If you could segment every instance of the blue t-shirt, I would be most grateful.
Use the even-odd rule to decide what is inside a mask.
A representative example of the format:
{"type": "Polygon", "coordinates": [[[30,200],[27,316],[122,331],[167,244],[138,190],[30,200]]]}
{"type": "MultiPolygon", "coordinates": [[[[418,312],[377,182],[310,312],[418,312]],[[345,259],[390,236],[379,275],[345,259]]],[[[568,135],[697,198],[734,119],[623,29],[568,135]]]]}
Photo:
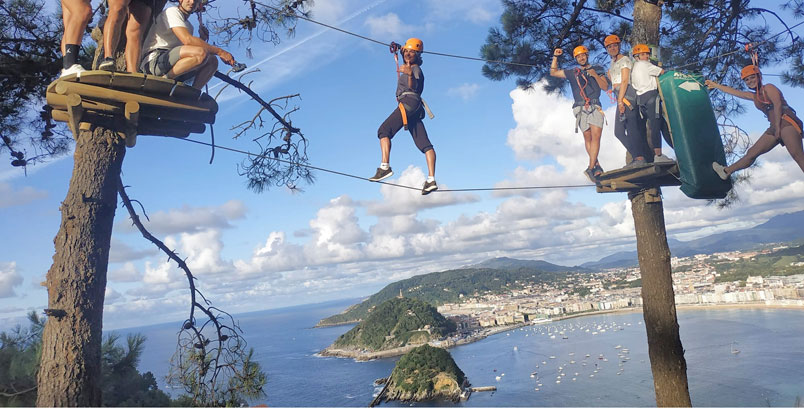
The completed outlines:
{"type": "MultiPolygon", "coordinates": [[[[599,100],[601,89],[594,77],[579,67],[569,69],[564,69],[563,72],[570,84],[575,102],[573,106],[584,106],[586,102],[581,93],[582,88],[585,95],[593,104],[600,104],[599,100]]],[[[590,66],[590,69],[594,69],[600,76],[606,75],[604,69],[598,65],[590,66]]]]}

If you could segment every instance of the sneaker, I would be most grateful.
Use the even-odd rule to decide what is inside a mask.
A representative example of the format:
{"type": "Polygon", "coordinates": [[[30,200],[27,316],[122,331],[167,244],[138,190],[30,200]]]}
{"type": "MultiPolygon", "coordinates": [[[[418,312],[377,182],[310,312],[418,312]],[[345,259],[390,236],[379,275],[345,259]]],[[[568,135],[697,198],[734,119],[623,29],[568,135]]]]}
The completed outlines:
{"type": "Polygon", "coordinates": [[[653,163],[656,164],[670,163],[674,163],[674,160],[663,154],[659,154],[661,155],[655,155],[654,158],[653,163]]]}
{"type": "Polygon", "coordinates": [[[116,71],[116,67],[115,60],[111,57],[105,57],[99,64],[97,69],[107,71],[111,72],[115,72],[116,71]]]}
{"type": "Polygon", "coordinates": [[[386,169],[378,168],[374,176],[367,180],[371,181],[375,182],[380,181],[392,176],[393,172],[391,168],[386,169]]]}
{"type": "Polygon", "coordinates": [[[713,162],[712,165],[713,169],[721,179],[726,180],[729,178],[729,174],[725,171],[725,166],[722,165],[716,162],[713,162]]]}
{"type": "Polygon", "coordinates": [[[642,159],[635,159],[633,160],[625,166],[623,167],[626,169],[631,169],[644,167],[648,165],[644,158],[642,159]]]}
{"type": "Polygon", "coordinates": [[[60,78],[68,75],[75,74],[86,71],[80,64],[73,64],[73,65],[66,69],[62,69],[60,76],[60,78]]]}
{"type": "Polygon", "coordinates": [[[431,181],[425,181],[422,191],[422,195],[426,195],[433,191],[437,190],[439,188],[438,187],[435,180],[431,181]]]}
{"type": "Polygon", "coordinates": [[[597,180],[594,173],[595,173],[595,169],[593,168],[587,168],[584,172],[585,176],[592,182],[596,184],[597,180]]]}

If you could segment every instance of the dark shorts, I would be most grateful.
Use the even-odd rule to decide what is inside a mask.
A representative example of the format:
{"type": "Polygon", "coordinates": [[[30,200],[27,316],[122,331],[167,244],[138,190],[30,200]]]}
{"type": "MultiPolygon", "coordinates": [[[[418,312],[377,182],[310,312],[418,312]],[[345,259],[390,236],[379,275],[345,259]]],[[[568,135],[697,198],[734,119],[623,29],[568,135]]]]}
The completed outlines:
{"type": "MultiPolygon", "coordinates": [[[[429,139],[427,132],[422,121],[424,117],[424,107],[417,101],[410,101],[403,98],[402,102],[406,107],[408,129],[413,139],[416,146],[421,152],[425,153],[433,148],[432,144],[429,139]],[[408,106],[419,104],[415,109],[408,109],[408,106]]],[[[382,124],[378,130],[378,138],[382,139],[386,137],[392,139],[397,132],[403,127],[402,115],[398,106],[382,124]]]]}

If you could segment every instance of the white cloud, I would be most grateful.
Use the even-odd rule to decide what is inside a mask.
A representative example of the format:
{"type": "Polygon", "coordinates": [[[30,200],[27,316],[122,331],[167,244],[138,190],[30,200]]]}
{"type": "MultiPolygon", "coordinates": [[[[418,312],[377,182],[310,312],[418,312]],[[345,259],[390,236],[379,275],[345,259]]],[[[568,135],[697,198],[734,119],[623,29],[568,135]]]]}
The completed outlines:
{"type": "Polygon", "coordinates": [[[138,250],[131,247],[125,243],[113,237],[111,243],[109,258],[109,263],[124,262],[128,262],[146,258],[154,255],[158,253],[157,249],[155,247],[142,250],[138,250]]]}
{"type": "Polygon", "coordinates": [[[427,2],[428,11],[427,15],[435,19],[444,20],[452,20],[457,18],[469,21],[478,24],[487,24],[500,16],[501,12],[500,2],[492,0],[461,0],[459,1],[429,0],[427,2]]]}
{"type": "Polygon", "coordinates": [[[21,285],[23,283],[23,279],[17,270],[16,262],[0,262],[0,298],[6,298],[16,296],[14,288],[21,285]]]}
{"type": "Polygon", "coordinates": [[[447,90],[447,94],[455,97],[459,97],[465,101],[473,99],[476,95],[479,89],[480,89],[480,85],[476,83],[468,84],[470,83],[464,83],[456,87],[451,88],[447,90]]]}
{"type": "Polygon", "coordinates": [[[396,39],[407,38],[412,33],[418,31],[417,27],[412,25],[408,25],[403,22],[397,14],[393,13],[389,13],[382,16],[371,16],[366,19],[365,25],[369,27],[370,37],[377,38],[387,38],[396,39]]]}
{"type": "Polygon", "coordinates": [[[132,262],[126,262],[123,266],[119,268],[111,269],[108,274],[108,280],[111,282],[138,282],[143,278],[137,270],[135,266],[132,262]]]}
{"type": "MultiPolygon", "coordinates": [[[[423,209],[447,206],[478,201],[479,197],[472,194],[456,194],[448,192],[434,192],[423,198],[418,186],[422,186],[426,178],[421,168],[410,165],[402,173],[401,177],[391,182],[398,184],[417,187],[416,189],[405,189],[385,184],[380,185],[380,191],[383,197],[382,201],[369,201],[361,204],[367,208],[369,214],[380,216],[385,216],[409,214],[414,214],[423,209]]],[[[443,190],[448,190],[448,186],[440,183],[439,188],[443,190]]]]}
{"type": "Polygon", "coordinates": [[[29,186],[25,186],[20,189],[15,189],[10,183],[0,182],[0,209],[15,206],[21,206],[29,203],[33,201],[46,198],[49,194],[45,191],[36,189],[29,186]]]}
{"type": "MultiPolygon", "coordinates": [[[[230,221],[243,218],[247,210],[244,203],[239,200],[231,200],[221,205],[214,207],[192,207],[185,205],[180,208],[167,211],[159,211],[150,215],[150,221],[140,218],[145,228],[154,234],[166,235],[187,232],[197,232],[212,228],[218,229],[231,227],[230,221]]],[[[127,218],[118,223],[117,227],[123,231],[134,231],[135,228],[127,218]]]]}

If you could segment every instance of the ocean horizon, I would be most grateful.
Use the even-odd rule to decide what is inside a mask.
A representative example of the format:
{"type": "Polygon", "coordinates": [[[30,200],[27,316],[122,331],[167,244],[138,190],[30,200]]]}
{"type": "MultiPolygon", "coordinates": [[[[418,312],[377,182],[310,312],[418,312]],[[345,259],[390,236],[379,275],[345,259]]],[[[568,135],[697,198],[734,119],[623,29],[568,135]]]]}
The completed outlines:
{"type": "MultiPolygon", "coordinates": [[[[592,315],[528,326],[496,334],[477,342],[448,349],[473,386],[495,385],[498,391],[474,393],[463,403],[439,402],[415,403],[424,406],[656,406],[647,349],[647,341],[641,312],[592,315]]],[[[689,389],[694,406],[794,406],[797,397],[804,397],[804,309],[718,308],[678,309],[679,323],[688,369],[689,389]]],[[[389,375],[399,357],[365,362],[316,355],[354,325],[312,328],[320,319],[340,312],[357,300],[350,299],[239,314],[235,317],[268,378],[265,396],[249,402],[271,406],[367,406],[379,389],[372,381],[389,375]]],[[[165,383],[181,322],[114,330],[118,334],[141,333],[148,338],[139,368],[142,372],[151,371],[158,380],[160,389],[170,392],[165,383]]]]}

